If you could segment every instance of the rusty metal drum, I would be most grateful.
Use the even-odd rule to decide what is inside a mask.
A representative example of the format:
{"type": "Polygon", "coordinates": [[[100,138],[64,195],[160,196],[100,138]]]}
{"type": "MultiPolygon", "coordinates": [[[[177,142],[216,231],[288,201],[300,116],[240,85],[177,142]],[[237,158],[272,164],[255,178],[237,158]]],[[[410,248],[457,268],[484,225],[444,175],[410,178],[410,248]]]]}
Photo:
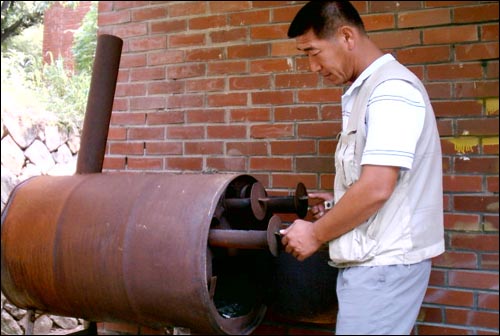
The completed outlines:
{"type": "Polygon", "coordinates": [[[265,295],[273,256],[267,250],[245,250],[208,246],[209,231],[214,228],[246,230],[265,227],[265,222],[270,218],[252,219],[225,216],[224,199],[247,198],[256,180],[249,175],[229,174],[209,174],[99,173],[69,176],[39,176],[26,180],[15,188],[2,215],[1,250],[1,287],[7,298],[18,307],[44,311],[58,315],[79,317],[92,321],[122,321],[155,327],[174,325],[188,327],[195,333],[222,334],[249,334],[257,327],[266,312],[265,295]]]}

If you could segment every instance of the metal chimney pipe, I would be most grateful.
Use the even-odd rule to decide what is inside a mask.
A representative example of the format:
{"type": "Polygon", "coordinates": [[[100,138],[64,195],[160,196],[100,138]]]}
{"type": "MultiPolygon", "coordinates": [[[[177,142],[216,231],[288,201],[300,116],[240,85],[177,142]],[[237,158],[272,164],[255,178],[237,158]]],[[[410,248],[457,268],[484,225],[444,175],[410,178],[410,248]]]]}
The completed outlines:
{"type": "Polygon", "coordinates": [[[80,149],[78,154],[76,174],[100,173],[102,170],[111,115],[118,73],[123,41],[122,39],[116,36],[106,34],[102,34],[98,38],[92,75],[82,133],[80,149]]]}

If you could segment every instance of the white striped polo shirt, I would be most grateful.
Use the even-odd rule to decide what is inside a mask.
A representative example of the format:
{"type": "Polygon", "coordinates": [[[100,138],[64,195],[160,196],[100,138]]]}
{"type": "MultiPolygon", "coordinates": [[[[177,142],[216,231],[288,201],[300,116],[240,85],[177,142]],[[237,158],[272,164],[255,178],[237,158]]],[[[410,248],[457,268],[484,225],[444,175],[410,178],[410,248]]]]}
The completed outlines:
{"type": "MultiPolygon", "coordinates": [[[[421,133],[425,116],[425,104],[421,93],[409,83],[402,80],[388,80],[379,85],[374,91],[370,98],[366,115],[366,121],[367,139],[362,158],[361,165],[367,164],[391,166],[398,166],[404,169],[411,169],[417,142],[421,133]]],[[[342,97],[343,130],[346,128],[352,107],[360,86],[366,78],[382,65],[394,59],[392,55],[386,54],[375,61],[366,69],[362,73],[350,87],[342,97]]]]}

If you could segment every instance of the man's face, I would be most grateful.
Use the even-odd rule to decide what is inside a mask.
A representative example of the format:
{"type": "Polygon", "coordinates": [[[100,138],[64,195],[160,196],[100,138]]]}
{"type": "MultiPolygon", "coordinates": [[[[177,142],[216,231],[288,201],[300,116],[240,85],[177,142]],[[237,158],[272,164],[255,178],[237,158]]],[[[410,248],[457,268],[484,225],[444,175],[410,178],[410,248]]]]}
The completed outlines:
{"type": "Polygon", "coordinates": [[[346,44],[343,40],[341,34],[337,33],[333,36],[327,39],[319,39],[311,28],[307,33],[296,37],[297,49],[304,51],[308,58],[311,71],[318,73],[331,82],[336,85],[344,84],[350,81],[351,77],[349,73],[349,67],[348,48],[346,44]]]}

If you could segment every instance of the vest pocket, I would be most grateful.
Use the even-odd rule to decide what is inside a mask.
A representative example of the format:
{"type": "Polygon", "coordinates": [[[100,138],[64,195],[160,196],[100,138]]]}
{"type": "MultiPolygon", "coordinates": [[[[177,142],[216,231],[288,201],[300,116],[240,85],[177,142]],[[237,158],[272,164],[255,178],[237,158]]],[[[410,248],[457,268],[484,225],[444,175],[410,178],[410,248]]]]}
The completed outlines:
{"type": "Polygon", "coordinates": [[[329,254],[331,261],[335,264],[356,263],[368,261],[376,255],[377,242],[368,235],[367,235],[366,230],[368,229],[369,223],[365,223],[356,228],[333,240],[329,244],[329,254]]]}

